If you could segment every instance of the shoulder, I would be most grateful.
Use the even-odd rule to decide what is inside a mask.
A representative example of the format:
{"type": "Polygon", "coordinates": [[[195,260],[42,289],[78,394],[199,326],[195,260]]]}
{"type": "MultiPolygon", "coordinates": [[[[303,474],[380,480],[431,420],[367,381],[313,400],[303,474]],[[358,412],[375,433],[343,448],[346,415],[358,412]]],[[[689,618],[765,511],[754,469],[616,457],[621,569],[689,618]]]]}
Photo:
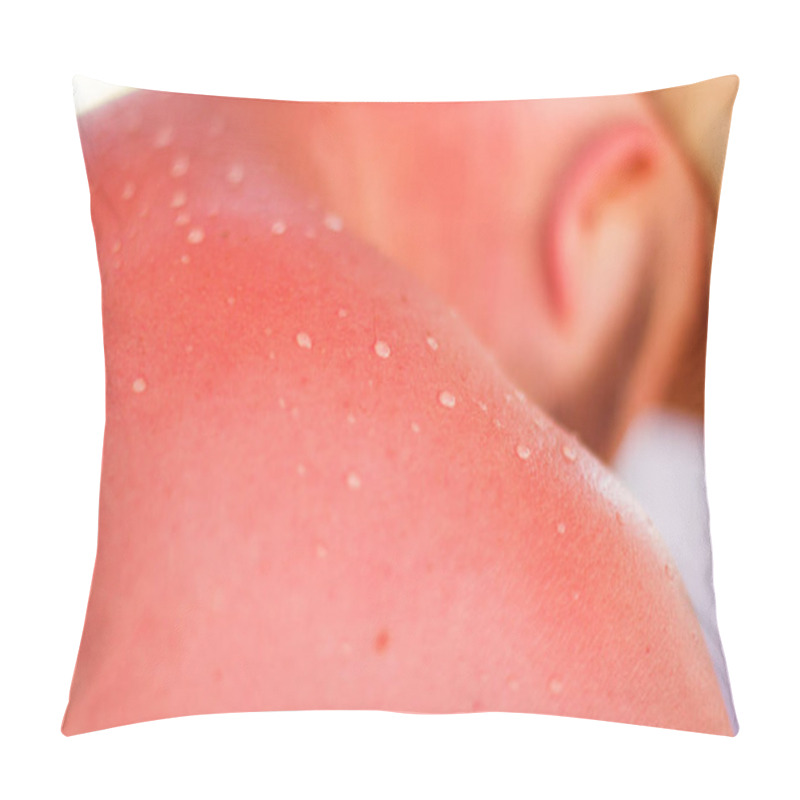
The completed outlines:
{"type": "Polygon", "coordinates": [[[374,708],[429,712],[496,710],[553,713],[718,732],[729,730],[716,679],[688,599],[657,536],[622,488],[588,452],[517,393],[466,327],[410,276],[349,235],[341,220],[299,193],[259,156],[205,146],[196,130],[173,125],[168,144],[145,153],[163,120],[156,113],[134,138],[123,139],[89,169],[106,200],[94,207],[102,278],[108,393],[98,558],[71,702],[71,730],[189,713],[286,708],[374,708]]]}

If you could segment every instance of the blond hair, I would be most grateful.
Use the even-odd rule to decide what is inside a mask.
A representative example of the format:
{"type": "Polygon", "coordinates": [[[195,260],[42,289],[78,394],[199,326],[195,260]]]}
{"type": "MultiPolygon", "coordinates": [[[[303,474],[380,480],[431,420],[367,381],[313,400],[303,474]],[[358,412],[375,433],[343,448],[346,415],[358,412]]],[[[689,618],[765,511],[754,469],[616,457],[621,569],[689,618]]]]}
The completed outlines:
{"type": "Polygon", "coordinates": [[[733,104],[738,90],[739,80],[735,74],[694,84],[646,93],[648,99],[684,153],[703,190],[709,212],[703,266],[705,272],[700,293],[684,339],[683,350],[673,369],[665,400],[667,405],[702,417],[704,412],[706,350],[709,306],[710,273],[718,207],[733,104]]]}

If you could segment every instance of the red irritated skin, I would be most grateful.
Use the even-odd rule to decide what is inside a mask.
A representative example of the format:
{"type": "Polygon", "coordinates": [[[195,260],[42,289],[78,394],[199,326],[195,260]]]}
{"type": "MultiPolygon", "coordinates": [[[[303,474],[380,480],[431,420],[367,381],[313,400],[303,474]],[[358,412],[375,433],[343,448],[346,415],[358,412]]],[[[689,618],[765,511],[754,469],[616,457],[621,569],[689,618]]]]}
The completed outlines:
{"type": "Polygon", "coordinates": [[[709,656],[681,580],[650,522],[601,464],[517,392],[463,323],[405,272],[350,236],[339,219],[298,191],[260,143],[251,102],[141,92],[130,95],[80,117],[102,280],[107,397],[97,556],[84,630],[62,731],[69,735],[147,720],[194,714],[287,709],[372,709],[442,713],[490,710],[558,714],[725,734],[731,729],[709,656]]]}

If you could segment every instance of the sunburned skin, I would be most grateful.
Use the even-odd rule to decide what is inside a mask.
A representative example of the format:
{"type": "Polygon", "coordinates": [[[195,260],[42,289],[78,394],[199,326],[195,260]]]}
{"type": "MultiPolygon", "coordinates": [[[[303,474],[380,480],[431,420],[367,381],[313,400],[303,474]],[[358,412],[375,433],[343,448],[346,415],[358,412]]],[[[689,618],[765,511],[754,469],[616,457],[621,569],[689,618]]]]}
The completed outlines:
{"type": "Polygon", "coordinates": [[[185,96],[177,109],[156,93],[137,93],[80,117],[102,276],[107,395],[97,558],[81,645],[62,731],[68,735],[148,720],[195,714],[291,709],[374,709],[429,713],[509,711],[567,715],[723,734],[732,732],[708,652],[680,578],[655,530],[627,493],[591,454],[522,396],[463,322],[409,274],[352,236],[334,209],[317,206],[256,146],[235,150],[237,126],[225,124],[225,102],[185,96]]]}

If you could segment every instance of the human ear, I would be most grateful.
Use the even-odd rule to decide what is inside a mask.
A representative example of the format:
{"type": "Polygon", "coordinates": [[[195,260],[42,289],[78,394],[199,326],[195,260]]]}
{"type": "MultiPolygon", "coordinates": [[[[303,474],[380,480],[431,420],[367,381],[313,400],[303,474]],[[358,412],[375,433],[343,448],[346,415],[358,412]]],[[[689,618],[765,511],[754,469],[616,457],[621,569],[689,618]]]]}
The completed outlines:
{"type": "Polygon", "coordinates": [[[595,137],[572,157],[557,184],[544,232],[546,274],[553,317],[565,335],[595,338],[611,314],[618,310],[627,290],[638,276],[648,243],[649,195],[653,192],[658,148],[651,131],[639,124],[627,124],[615,127],[595,137]]]}
{"type": "Polygon", "coordinates": [[[612,379],[625,382],[625,387],[615,387],[614,403],[626,403],[625,417],[633,413],[632,402],[638,407],[656,400],[658,378],[671,356],[691,280],[700,271],[694,268],[702,254],[701,200],[696,181],[670,138],[660,127],[646,120],[616,124],[597,133],[570,158],[557,183],[545,222],[543,262],[556,351],[561,398],[557,402],[568,418],[562,421],[578,430],[588,442],[596,444],[592,426],[610,436],[611,413],[618,417],[620,409],[604,408],[605,419],[587,419],[585,407],[592,406],[603,390],[603,372],[616,372],[612,379]],[[669,305],[671,319],[663,322],[662,339],[647,356],[634,366],[634,356],[642,356],[656,307],[660,313],[669,305]]]}

